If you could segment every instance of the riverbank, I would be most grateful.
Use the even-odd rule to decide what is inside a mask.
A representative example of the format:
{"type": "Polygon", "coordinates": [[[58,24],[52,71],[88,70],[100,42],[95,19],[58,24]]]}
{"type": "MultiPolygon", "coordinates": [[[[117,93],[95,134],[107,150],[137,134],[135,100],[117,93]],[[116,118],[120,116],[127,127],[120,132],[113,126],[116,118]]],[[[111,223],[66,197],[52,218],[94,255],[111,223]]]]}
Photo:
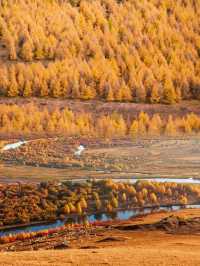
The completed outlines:
{"type": "Polygon", "coordinates": [[[114,213],[105,213],[98,211],[99,212],[88,213],[84,216],[80,216],[73,214],[66,216],[65,219],[61,220],[58,219],[54,221],[43,221],[12,225],[8,226],[4,226],[0,227],[0,237],[10,235],[14,235],[24,233],[35,232],[39,232],[45,230],[49,230],[61,227],[71,223],[77,224],[81,225],[84,221],[86,221],[91,224],[95,223],[99,224],[103,223],[114,224],[120,222],[118,221],[124,222],[123,221],[127,222],[133,219],[137,219],[137,217],[142,217],[147,216],[150,214],[156,213],[169,212],[173,211],[175,213],[183,209],[200,209],[200,203],[191,203],[187,205],[181,205],[177,203],[172,205],[168,204],[160,205],[161,206],[156,205],[152,205],[140,207],[130,208],[128,209],[124,208],[120,208],[116,209],[114,213]]]}
{"type": "Polygon", "coordinates": [[[76,238],[71,237],[71,239],[65,241],[65,245],[56,248],[56,250],[43,250],[53,245],[61,244],[65,238],[65,235],[61,234],[48,239],[42,238],[34,244],[34,241],[23,241],[23,246],[21,240],[16,244],[16,248],[29,251],[14,252],[12,253],[4,252],[0,253],[0,258],[2,265],[25,266],[32,265],[53,265],[57,266],[64,265],[121,265],[140,265],[144,266],[167,265],[189,265],[196,266],[200,264],[199,253],[200,244],[199,241],[199,227],[197,222],[200,217],[200,210],[192,210],[191,209],[178,211],[174,216],[174,212],[166,213],[158,213],[139,218],[132,221],[117,223],[121,228],[116,229],[112,227],[106,229],[104,228],[98,231],[86,234],[76,238]],[[170,233],[164,229],[156,229],[156,224],[164,225],[169,224],[172,214],[174,221],[182,221],[182,223],[172,223],[172,228],[176,229],[170,233]],[[137,230],[131,229],[123,231],[123,227],[132,227],[137,225],[141,227],[137,230]],[[151,230],[143,228],[147,224],[151,226],[151,230]],[[37,253],[34,250],[34,245],[38,247],[37,253]],[[185,228],[190,228],[190,230],[184,233],[185,228]],[[186,227],[188,222],[190,222],[190,226],[186,227]],[[184,228],[181,224],[185,223],[184,228]],[[162,260],[165,255],[165,261],[162,260]]]}
{"type": "MultiPolygon", "coordinates": [[[[115,218],[119,214],[119,219],[128,219],[131,215],[135,215],[141,209],[147,212],[155,207],[168,208],[179,206],[185,206],[189,204],[199,204],[200,184],[190,184],[167,182],[162,183],[156,182],[137,182],[133,184],[130,182],[116,182],[111,179],[99,181],[92,180],[88,182],[43,182],[36,184],[32,183],[26,184],[21,183],[13,184],[0,184],[0,194],[2,201],[1,206],[0,227],[21,225],[44,221],[56,221],[56,225],[58,220],[66,221],[67,217],[70,219],[77,217],[74,222],[79,224],[79,217],[83,217],[89,220],[101,220],[101,214],[105,214],[111,219],[115,218]],[[129,216],[124,218],[123,210],[127,210],[129,216]]],[[[104,220],[109,218],[103,217],[104,220]]]]}

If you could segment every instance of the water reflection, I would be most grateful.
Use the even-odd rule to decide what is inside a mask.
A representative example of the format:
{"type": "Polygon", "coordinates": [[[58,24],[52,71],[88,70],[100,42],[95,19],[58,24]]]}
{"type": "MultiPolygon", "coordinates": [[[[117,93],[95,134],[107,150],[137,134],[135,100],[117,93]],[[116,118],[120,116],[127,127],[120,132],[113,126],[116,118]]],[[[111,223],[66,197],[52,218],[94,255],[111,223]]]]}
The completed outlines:
{"type": "Polygon", "coordinates": [[[163,210],[168,211],[175,211],[179,210],[183,208],[200,208],[200,205],[187,205],[183,207],[184,206],[178,205],[179,206],[174,205],[172,206],[168,206],[152,207],[138,209],[126,210],[116,212],[108,213],[101,213],[89,215],[87,215],[83,217],[69,217],[63,221],[59,220],[53,223],[49,224],[35,225],[23,227],[15,229],[4,230],[0,231],[0,236],[3,236],[11,234],[15,234],[23,232],[35,232],[47,229],[59,227],[65,224],[79,223],[80,224],[84,223],[84,221],[94,222],[97,221],[102,221],[121,220],[125,220],[136,217],[136,216],[146,214],[158,212],[163,210]]]}

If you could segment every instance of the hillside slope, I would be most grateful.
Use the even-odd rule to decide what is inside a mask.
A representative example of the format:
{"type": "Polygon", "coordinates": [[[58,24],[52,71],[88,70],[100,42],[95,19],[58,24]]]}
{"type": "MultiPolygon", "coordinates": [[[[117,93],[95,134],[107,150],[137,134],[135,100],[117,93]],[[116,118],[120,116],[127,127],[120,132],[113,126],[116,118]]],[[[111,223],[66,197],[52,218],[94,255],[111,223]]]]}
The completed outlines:
{"type": "Polygon", "coordinates": [[[182,0],[178,1],[168,0],[130,0],[126,1],[106,0],[96,0],[92,1],[82,0],[60,1],[52,0],[36,1],[26,0],[2,0],[0,10],[0,95],[5,96],[44,96],[87,99],[101,98],[110,101],[127,101],[156,103],[160,102],[173,104],[183,99],[199,98],[200,82],[200,0],[182,0]]]}

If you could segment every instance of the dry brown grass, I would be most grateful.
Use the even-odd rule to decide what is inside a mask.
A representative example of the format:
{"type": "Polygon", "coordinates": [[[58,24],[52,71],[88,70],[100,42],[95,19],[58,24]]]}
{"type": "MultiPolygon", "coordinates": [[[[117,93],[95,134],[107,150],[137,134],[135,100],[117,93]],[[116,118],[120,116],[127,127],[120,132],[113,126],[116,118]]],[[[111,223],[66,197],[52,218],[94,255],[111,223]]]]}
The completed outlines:
{"type": "Polygon", "coordinates": [[[25,252],[23,253],[14,253],[10,254],[6,253],[0,254],[1,265],[4,266],[8,265],[17,266],[42,266],[51,265],[56,266],[67,265],[65,266],[72,265],[88,266],[91,265],[111,265],[116,266],[120,265],[129,266],[137,265],[146,266],[158,266],[162,265],[164,266],[175,265],[179,266],[183,265],[200,266],[200,260],[198,250],[194,249],[190,245],[190,249],[184,247],[181,249],[174,249],[174,247],[170,249],[166,250],[166,248],[139,247],[111,248],[85,251],[85,250],[56,251],[25,252]]]}
{"type": "Polygon", "coordinates": [[[8,162],[17,163],[18,166],[6,165],[2,165],[0,169],[0,175],[1,181],[5,180],[5,172],[7,177],[16,179],[16,171],[18,179],[28,179],[32,181],[46,179],[55,179],[59,180],[63,179],[97,177],[98,178],[126,178],[135,176],[140,177],[189,177],[200,178],[200,152],[199,147],[200,139],[197,135],[197,137],[185,139],[162,139],[155,141],[142,141],[134,142],[121,140],[116,143],[86,143],[86,149],[80,158],[73,156],[73,152],[76,148],[78,144],[71,145],[68,138],[60,138],[48,142],[48,144],[41,149],[38,141],[30,143],[18,150],[0,154],[0,158],[3,163],[8,162]],[[20,165],[25,163],[28,165],[20,165]]]}
{"type": "MultiPolygon", "coordinates": [[[[51,265],[55,266],[70,265],[82,266],[99,265],[111,265],[116,266],[120,265],[129,266],[135,265],[142,266],[188,266],[186,265],[195,266],[200,265],[199,248],[200,248],[199,235],[197,234],[189,234],[185,235],[181,234],[168,234],[164,232],[156,231],[125,231],[121,232],[116,230],[106,231],[102,234],[108,236],[114,235],[119,237],[117,238],[123,237],[127,241],[113,241],[105,243],[96,241],[99,237],[94,237],[90,240],[84,241],[83,245],[93,241],[93,247],[95,243],[96,248],[86,249],[78,249],[76,248],[57,251],[53,250],[47,251],[42,250],[38,251],[9,253],[0,253],[0,265],[25,266],[42,266],[51,265]]],[[[140,218],[133,223],[153,223],[173,213],[159,213],[140,218]]],[[[183,210],[176,213],[179,217],[190,218],[200,216],[200,210],[183,210]]]]}

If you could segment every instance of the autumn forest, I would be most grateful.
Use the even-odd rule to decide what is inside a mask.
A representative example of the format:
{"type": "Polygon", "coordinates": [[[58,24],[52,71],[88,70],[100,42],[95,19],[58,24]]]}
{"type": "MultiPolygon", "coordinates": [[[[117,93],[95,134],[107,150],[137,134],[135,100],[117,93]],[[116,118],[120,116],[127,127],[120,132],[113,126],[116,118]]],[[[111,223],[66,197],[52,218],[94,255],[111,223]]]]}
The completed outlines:
{"type": "Polygon", "coordinates": [[[89,213],[92,211],[97,213],[106,212],[111,213],[119,208],[127,207],[132,208],[136,206],[141,207],[150,205],[157,206],[161,204],[185,204],[197,201],[199,198],[199,186],[170,183],[166,184],[153,183],[149,181],[139,182],[139,181],[135,184],[117,183],[110,180],[103,180],[105,181],[92,182],[88,182],[80,184],[68,182],[63,183],[60,185],[55,182],[45,182],[35,185],[31,184],[19,185],[9,185],[0,187],[0,191],[2,199],[1,207],[3,215],[0,216],[0,227],[3,225],[9,225],[17,223],[24,223],[32,221],[55,220],[58,216],[62,219],[65,214],[76,214],[81,215],[89,213]]]}
{"type": "Polygon", "coordinates": [[[49,110],[45,107],[42,109],[33,104],[27,104],[23,106],[1,104],[0,113],[0,135],[7,135],[24,136],[28,137],[34,134],[51,136],[55,135],[75,136],[79,137],[84,136],[104,138],[110,139],[117,136],[119,138],[128,136],[134,140],[138,137],[154,137],[164,135],[173,137],[182,135],[199,134],[200,132],[200,116],[193,113],[189,113],[182,117],[174,116],[170,115],[166,117],[163,117],[156,113],[151,116],[144,112],[141,112],[130,120],[130,116],[124,116],[116,111],[109,114],[104,114],[96,115],[90,112],[82,112],[80,113],[74,112],[67,107],[62,110],[59,109],[49,110]]]}
{"type": "Polygon", "coordinates": [[[0,257],[1,265],[77,265],[164,265],[200,265],[198,253],[200,246],[196,236],[200,233],[200,0],[0,0],[0,257]]]}
{"type": "Polygon", "coordinates": [[[12,97],[21,96],[26,97],[30,96],[78,99],[86,100],[97,99],[108,101],[114,101],[173,104],[182,100],[200,98],[200,0],[181,0],[177,1],[169,0],[131,0],[127,1],[107,0],[96,0],[92,1],[84,0],[36,0],[32,1],[24,0],[2,0],[0,11],[0,95],[12,97]]]}

